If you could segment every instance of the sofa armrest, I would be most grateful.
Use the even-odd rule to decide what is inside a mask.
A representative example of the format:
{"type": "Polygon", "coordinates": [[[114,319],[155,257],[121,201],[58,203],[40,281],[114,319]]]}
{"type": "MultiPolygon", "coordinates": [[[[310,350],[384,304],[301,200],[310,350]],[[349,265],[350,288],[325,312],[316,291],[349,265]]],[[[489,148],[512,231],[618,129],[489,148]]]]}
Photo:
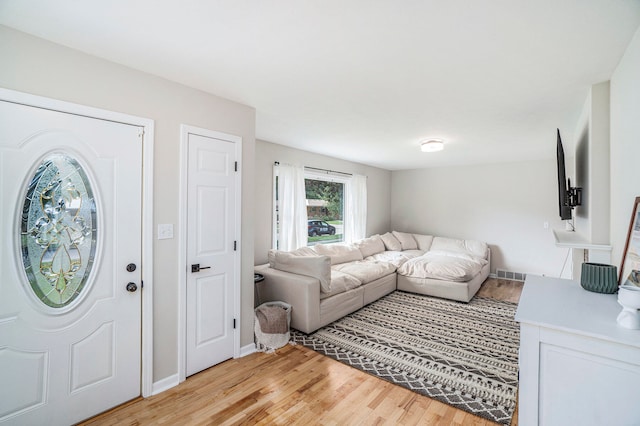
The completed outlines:
{"type": "Polygon", "coordinates": [[[320,281],[316,278],[292,273],[271,268],[268,264],[255,267],[255,271],[263,275],[266,279],[256,284],[256,296],[259,304],[269,301],[282,301],[292,305],[291,322],[292,327],[303,332],[308,333],[319,328],[320,316],[320,281]]]}

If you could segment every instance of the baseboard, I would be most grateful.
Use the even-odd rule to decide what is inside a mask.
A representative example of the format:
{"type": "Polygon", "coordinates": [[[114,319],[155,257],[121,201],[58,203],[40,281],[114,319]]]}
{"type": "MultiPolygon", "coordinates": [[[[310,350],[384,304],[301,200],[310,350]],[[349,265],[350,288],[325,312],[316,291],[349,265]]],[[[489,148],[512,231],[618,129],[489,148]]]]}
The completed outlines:
{"type": "MultiPolygon", "coordinates": [[[[180,383],[178,374],[170,376],[153,383],[151,395],[155,395],[167,390],[178,385],[180,383]]],[[[246,356],[256,352],[256,346],[254,342],[250,344],[240,348],[240,357],[246,356]]]]}
{"type": "Polygon", "coordinates": [[[179,377],[178,373],[173,375],[165,378],[153,383],[152,387],[152,391],[151,395],[155,395],[167,390],[178,385],[179,383],[179,377]]]}
{"type": "Polygon", "coordinates": [[[252,343],[241,348],[240,351],[240,357],[243,357],[251,354],[255,352],[256,352],[256,347],[255,343],[252,343]]]}

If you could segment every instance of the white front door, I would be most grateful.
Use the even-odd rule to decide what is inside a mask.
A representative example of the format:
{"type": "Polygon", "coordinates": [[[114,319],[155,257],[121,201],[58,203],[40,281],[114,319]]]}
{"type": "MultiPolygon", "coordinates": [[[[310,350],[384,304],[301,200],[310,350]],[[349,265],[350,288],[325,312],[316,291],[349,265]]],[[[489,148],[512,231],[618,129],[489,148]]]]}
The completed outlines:
{"type": "Polygon", "coordinates": [[[237,158],[239,150],[239,141],[206,131],[196,132],[192,131],[187,133],[188,152],[187,193],[187,227],[186,332],[186,376],[191,375],[234,356],[234,349],[237,320],[234,316],[234,302],[239,292],[239,240],[238,229],[240,210],[237,206],[240,193],[238,183],[237,158]]]}
{"type": "Polygon", "coordinates": [[[141,367],[141,230],[142,133],[140,127],[39,108],[0,100],[0,423],[27,425],[36,424],[72,424],[140,395],[141,367]]]}

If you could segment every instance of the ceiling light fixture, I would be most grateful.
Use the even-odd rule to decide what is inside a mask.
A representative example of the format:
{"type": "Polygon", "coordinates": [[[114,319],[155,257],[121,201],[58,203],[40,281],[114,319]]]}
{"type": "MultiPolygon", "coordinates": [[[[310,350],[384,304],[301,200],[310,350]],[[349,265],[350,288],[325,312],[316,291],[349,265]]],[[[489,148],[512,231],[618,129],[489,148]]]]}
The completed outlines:
{"type": "Polygon", "coordinates": [[[421,151],[424,152],[435,152],[440,151],[444,149],[444,141],[439,139],[429,139],[431,140],[426,140],[422,142],[421,143],[421,151]]]}

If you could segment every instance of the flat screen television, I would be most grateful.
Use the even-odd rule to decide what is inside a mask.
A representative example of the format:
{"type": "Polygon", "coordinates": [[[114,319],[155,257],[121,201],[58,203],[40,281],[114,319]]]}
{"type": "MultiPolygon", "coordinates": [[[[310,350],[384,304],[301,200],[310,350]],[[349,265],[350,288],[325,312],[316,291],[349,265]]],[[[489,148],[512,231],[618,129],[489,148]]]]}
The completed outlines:
{"type": "Polygon", "coordinates": [[[566,176],[564,152],[559,129],[557,129],[557,164],[558,186],[559,210],[559,215],[562,220],[568,220],[572,219],[572,209],[577,206],[581,205],[581,201],[582,189],[577,187],[571,187],[571,181],[566,176]]]}

